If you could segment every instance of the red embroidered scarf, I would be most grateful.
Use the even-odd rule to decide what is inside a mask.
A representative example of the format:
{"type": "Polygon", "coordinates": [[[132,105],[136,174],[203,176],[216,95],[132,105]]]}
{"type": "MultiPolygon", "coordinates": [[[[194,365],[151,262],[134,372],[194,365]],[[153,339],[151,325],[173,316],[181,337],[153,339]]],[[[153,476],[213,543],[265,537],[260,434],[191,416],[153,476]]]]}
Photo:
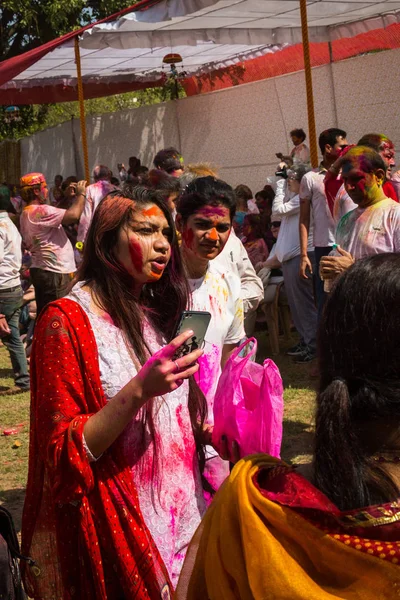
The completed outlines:
{"type": "Polygon", "coordinates": [[[171,587],[166,569],[142,517],[137,494],[129,468],[125,465],[116,441],[96,463],[89,463],[82,439],[84,423],[105,405],[106,400],[101,386],[96,343],[88,318],[78,304],[70,300],[63,299],[50,304],[43,312],[37,324],[31,362],[31,417],[29,473],[22,525],[22,552],[36,561],[36,567],[25,567],[23,575],[27,593],[36,600],[106,600],[133,599],[138,600],[169,599],[171,587]]]}

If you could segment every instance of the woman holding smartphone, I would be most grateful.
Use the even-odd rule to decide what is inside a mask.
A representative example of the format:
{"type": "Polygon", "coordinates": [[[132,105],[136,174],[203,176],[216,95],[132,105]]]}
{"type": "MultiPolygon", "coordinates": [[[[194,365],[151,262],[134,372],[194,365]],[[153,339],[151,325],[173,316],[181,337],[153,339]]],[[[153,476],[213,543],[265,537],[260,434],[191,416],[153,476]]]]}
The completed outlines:
{"type": "MultiPolygon", "coordinates": [[[[199,360],[200,367],[195,377],[207,399],[208,409],[208,418],[207,423],[211,428],[213,424],[213,402],[221,371],[227,360],[237,345],[245,336],[243,321],[243,307],[240,278],[232,272],[221,272],[220,267],[214,266],[213,261],[222,251],[230,235],[236,202],[234,192],[228,184],[211,176],[196,179],[186,187],[178,202],[176,224],[182,236],[181,251],[191,290],[191,309],[210,312],[211,318],[205,338],[204,353],[199,360]]],[[[219,458],[213,449],[208,448],[205,475],[214,488],[218,488],[229,472],[228,464],[219,458]]]]}
{"type": "Polygon", "coordinates": [[[203,350],[198,349],[176,359],[176,351],[193,335],[193,331],[182,334],[169,343],[181,314],[188,304],[189,295],[169,210],[157,192],[137,187],[108,195],[96,210],[86,243],[77,283],[68,296],[47,306],[37,323],[31,363],[32,382],[31,431],[29,473],[22,531],[23,552],[37,561],[36,567],[25,569],[24,579],[28,595],[37,598],[72,598],[76,592],[84,599],[169,598],[178,577],[188,544],[204,512],[200,465],[204,460],[201,438],[207,408],[205,399],[193,379],[203,350]]]}

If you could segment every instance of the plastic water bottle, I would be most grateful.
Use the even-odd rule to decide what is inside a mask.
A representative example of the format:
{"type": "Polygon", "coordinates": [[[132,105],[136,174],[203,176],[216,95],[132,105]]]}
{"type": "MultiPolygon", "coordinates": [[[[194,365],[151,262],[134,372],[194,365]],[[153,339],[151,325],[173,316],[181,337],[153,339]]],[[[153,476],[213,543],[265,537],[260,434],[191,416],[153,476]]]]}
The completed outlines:
{"type": "MultiPolygon", "coordinates": [[[[324,292],[329,293],[331,290],[335,281],[335,279],[324,279],[320,270],[320,277],[324,282],[324,292]]],[[[328,256],[341,256],[341,255],[338,250],[337,251],[338,246],[337,244],[333,244],[332,249],[328,256]]]]}

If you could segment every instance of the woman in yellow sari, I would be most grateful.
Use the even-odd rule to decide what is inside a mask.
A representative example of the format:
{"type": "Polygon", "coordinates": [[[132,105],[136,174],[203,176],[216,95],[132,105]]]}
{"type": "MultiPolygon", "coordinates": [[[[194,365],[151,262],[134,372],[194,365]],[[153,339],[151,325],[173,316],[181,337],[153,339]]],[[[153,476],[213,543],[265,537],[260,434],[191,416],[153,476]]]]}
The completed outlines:
{"type": "Polygon", "coordinates": [[[296,468],[265,455],[249,456],[240,461],[219,491],[192,541],[176,593],[176,600],[331,600],[339,598],[347,600],[387,600],[400,599],[400,254],[381,254],[359,261],[338,280],[328,300],[319,333],[320,385],[317,402],[315,450],[312,464],[307,468],[296,468]]]}

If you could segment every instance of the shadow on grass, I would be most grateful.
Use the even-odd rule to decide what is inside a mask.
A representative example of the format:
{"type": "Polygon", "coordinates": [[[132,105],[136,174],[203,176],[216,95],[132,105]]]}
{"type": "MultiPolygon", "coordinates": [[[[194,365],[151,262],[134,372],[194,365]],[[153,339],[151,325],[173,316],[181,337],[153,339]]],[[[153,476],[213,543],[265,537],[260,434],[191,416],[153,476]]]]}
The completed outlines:
{"type": "Polygon", "coordinates": [[[18,534],[21,530],[22,513],[25,496],[25,488],[14,488],[16,489],[4,490],[0,491],[0,502],[11,514],[13,518],[15,527],[18,534]]]}
{"type": "Polygon", "coordinates": [[[308,461],[313,451],[314,438],[314,434],[311,423],[289,420],[284,420],[283,425],[283,438],[281,455],[283,460],[290,463],[296,458],[296,462],[301,462],[308,461]]]}
{"type": "Polygon", "coordinates": [[[13,370],[10,368],[0,368],[0,379],[7,378],[13,378],[14,376],[13,370]]]}

